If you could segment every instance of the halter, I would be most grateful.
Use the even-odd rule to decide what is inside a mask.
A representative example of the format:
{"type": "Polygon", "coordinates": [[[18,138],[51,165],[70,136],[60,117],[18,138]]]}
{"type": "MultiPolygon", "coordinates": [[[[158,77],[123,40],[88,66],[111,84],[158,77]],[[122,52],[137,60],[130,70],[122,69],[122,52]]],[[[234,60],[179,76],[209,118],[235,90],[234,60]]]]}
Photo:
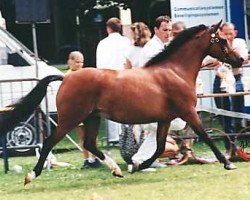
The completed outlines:
{"type": "Polygon", "coordinates": [[[220,40],[218,37],[217,38],[215,33],[212,33],[211,36],[211,38],[210,42],[212,43],[216,43],[214,42],[219,43],[220,41],[220,40]]]}
{"type": "MultiPolygon", "coordinates": [[[[217,37],[215,33],[211,33],[211,38],[210,43],[211,45],[210,46],[215,43],[220,43],[221,41],[222,40],[218,37],[217,37]]],[[[226,47],[221,46],[221,49],[224,54],[224,62],[225,62],[230,58],[229,53],[231,52],[227,52],[226,47]]]]}

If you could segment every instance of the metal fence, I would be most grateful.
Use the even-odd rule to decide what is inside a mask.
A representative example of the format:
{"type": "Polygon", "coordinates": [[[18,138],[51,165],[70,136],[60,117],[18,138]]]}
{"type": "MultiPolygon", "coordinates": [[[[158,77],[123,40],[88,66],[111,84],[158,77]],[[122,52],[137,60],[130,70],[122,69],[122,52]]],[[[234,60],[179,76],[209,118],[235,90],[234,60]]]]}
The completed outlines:
{"type": "MultiPolygon", "coordinates": [[[[40,148],[45,134],[50,134],[50,126],[48,114],[47,109],[43,112],[39,106],[28,119],[24,121],[19,123],[12,131],[8,132],[5,138],[2,138],[2,142],[0,144],[0,154],[4,158],[5,170],[6,174],[8,170],[8,155],[24,155],[31,154],[35,148],[40,148]]],[[[29,78],[27,79],[4,80],[0,80],[0,107],[4,108],[7,106],[15,103],[30,92],[36,85],[39,79],[33,78],[29,78]]],[[[47,101],[47,96],[44,102],[46,104],[45,107],[48,108],[47,101]]]]}

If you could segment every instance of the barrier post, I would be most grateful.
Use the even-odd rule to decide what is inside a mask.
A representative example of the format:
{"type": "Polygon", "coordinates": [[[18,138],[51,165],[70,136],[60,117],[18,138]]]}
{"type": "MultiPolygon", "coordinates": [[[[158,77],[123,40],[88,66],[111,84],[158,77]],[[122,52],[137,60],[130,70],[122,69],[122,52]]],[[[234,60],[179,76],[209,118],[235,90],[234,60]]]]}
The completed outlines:
{"type": "Polygon", "coordinates": [[[8,152],[6,142],[6,138],[7,137],[3,136],[0,138],[2,145],[3,151],[3,155],[4,169],[4,173],[7,174],[9,170],[8,156],[8,152]]]}

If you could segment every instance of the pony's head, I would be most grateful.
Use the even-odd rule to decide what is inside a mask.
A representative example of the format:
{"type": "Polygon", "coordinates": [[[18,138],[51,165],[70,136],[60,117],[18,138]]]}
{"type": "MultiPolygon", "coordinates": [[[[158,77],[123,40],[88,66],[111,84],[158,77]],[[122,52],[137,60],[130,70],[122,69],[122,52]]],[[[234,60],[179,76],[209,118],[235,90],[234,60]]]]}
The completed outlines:
{"type": "Polygon", "coordinates": [[[244,60],[239,54],[234,51],[227,41],[227,39],[220,34],[219,28],[221,24],[222,20],[220,22],[216,24],[211,26],[208,31],[210,35],[210,44],[208,52],[208,54],[222,62],[228,63],[228,64],[232,65],[233,68],[241,67],[244,60]]]}

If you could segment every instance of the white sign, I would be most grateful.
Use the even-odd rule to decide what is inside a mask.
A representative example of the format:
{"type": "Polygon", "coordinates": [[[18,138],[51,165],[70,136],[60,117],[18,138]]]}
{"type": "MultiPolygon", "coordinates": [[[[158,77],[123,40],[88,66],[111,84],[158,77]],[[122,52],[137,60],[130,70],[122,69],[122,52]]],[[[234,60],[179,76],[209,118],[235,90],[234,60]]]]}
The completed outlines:
{"type": "Polygon", "coordinates": [[[186,25],[188,27],[195,26],[201,24],[210,25],[215,24],[221,20],[226,21],[226,9],[225,0],[171,0],[171,17],[173,22],[179,21],[183,21],[186,25]]]}

